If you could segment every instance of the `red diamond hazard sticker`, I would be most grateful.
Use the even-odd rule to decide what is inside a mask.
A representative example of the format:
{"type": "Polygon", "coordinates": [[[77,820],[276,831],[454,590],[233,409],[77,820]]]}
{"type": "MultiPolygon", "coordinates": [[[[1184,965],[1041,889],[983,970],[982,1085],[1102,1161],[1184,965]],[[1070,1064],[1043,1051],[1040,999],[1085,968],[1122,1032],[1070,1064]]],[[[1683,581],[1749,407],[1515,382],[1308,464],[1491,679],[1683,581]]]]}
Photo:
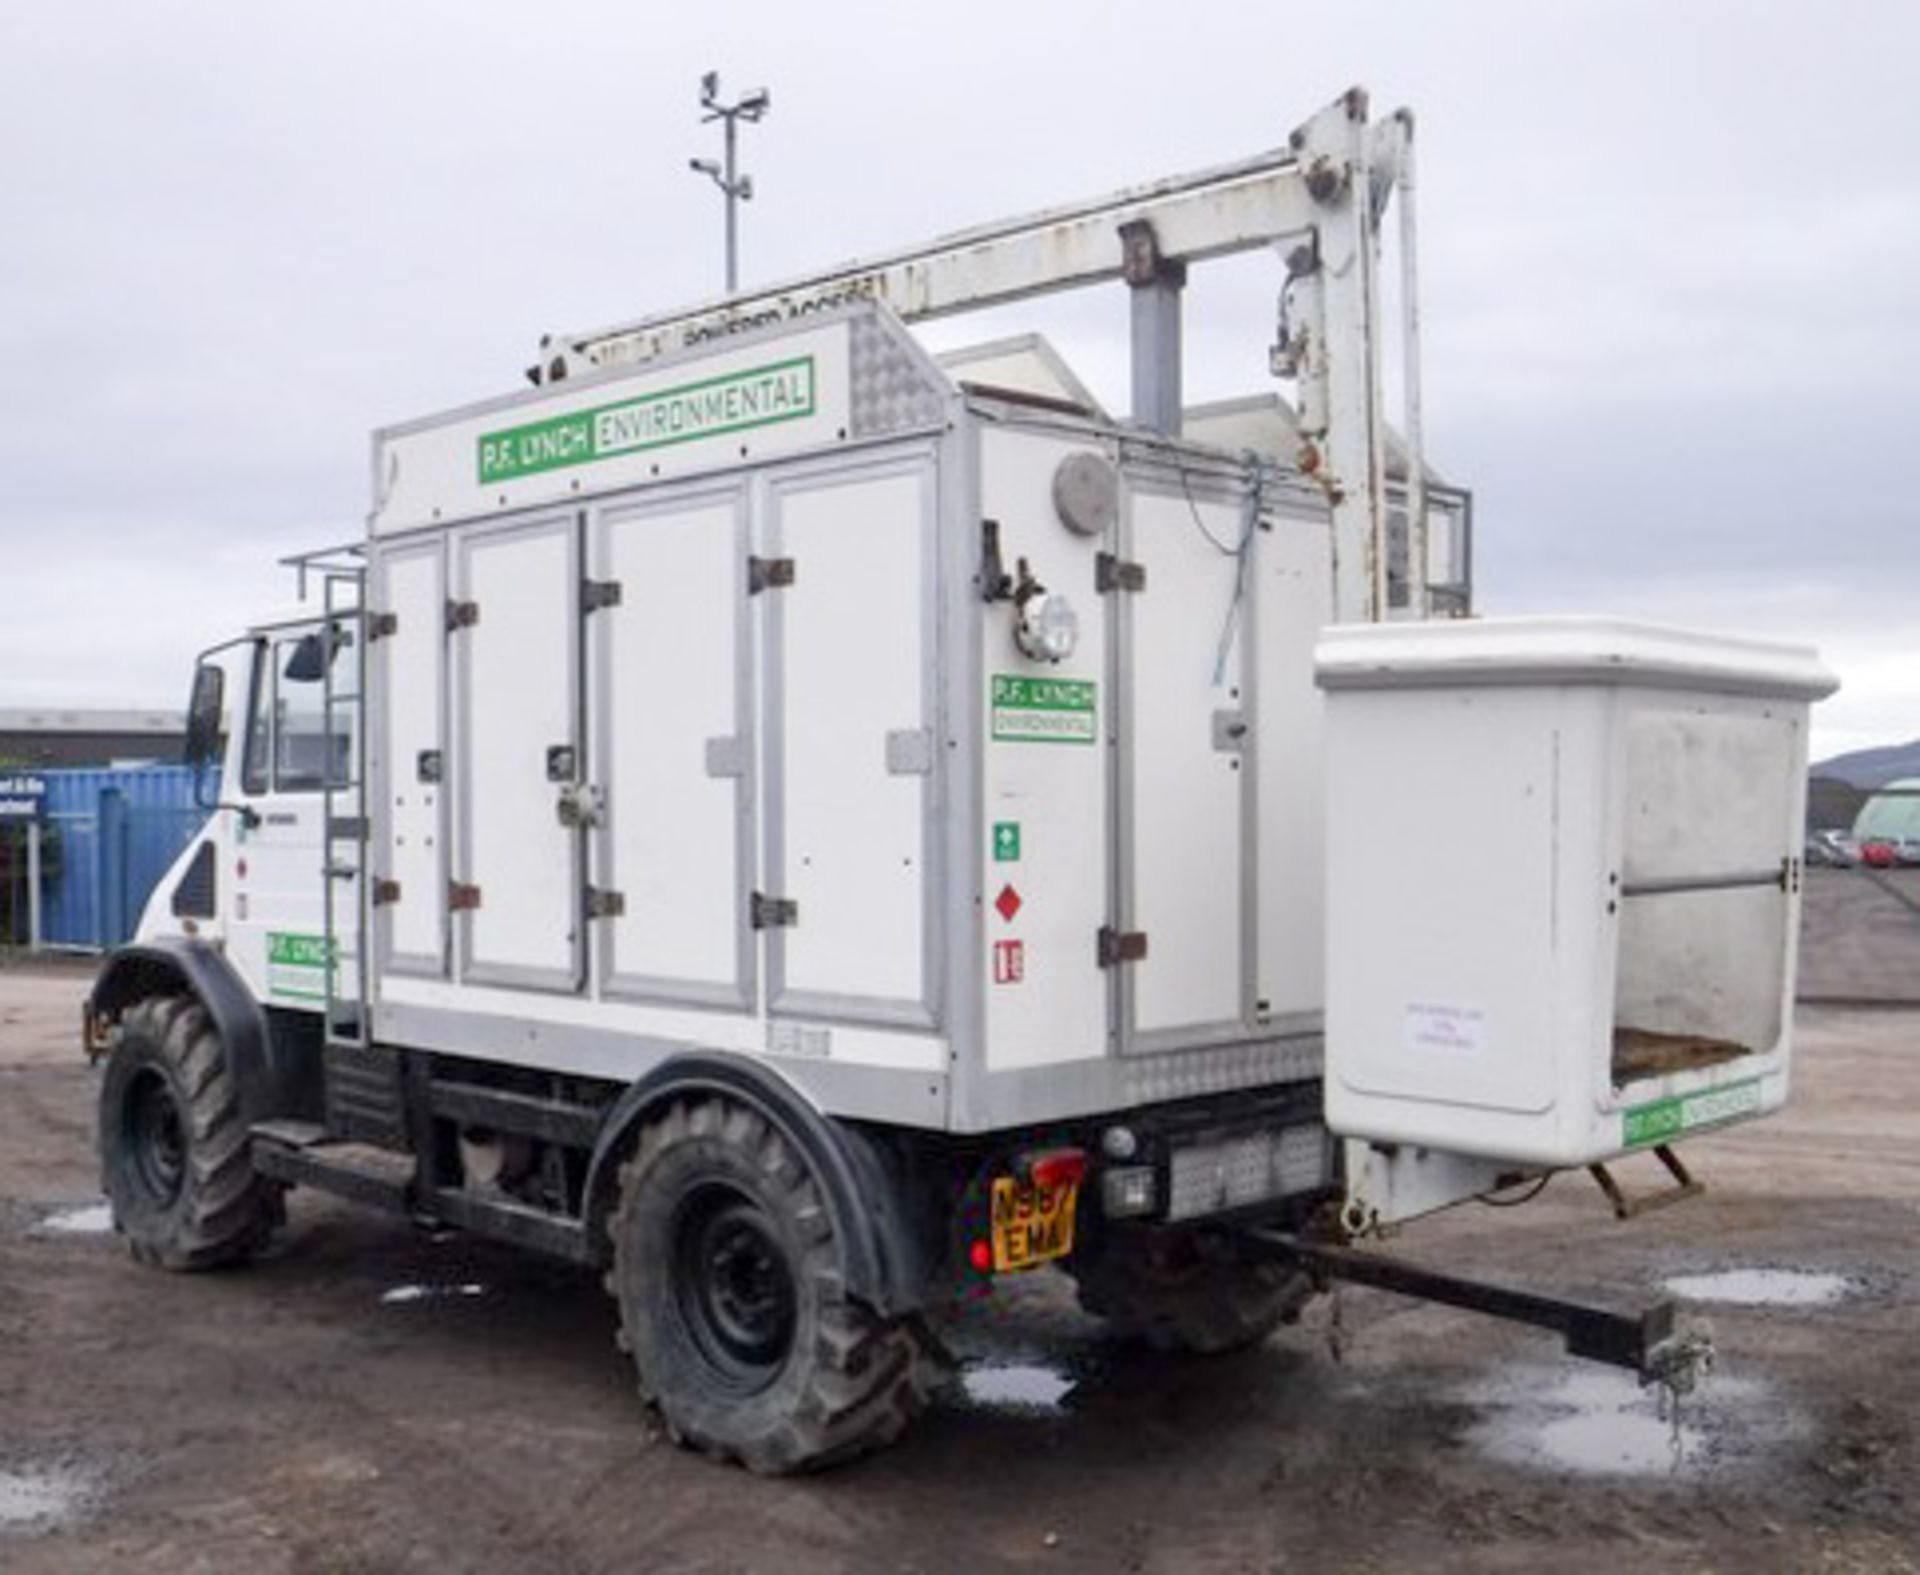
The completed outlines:
{"type": "Polygon", "coordinates": [[[1011,922],[1022,908],[1022,899],[1014,888],[1009,883],[1001,891],[993,904],[1004,920],[1011,922]]]}

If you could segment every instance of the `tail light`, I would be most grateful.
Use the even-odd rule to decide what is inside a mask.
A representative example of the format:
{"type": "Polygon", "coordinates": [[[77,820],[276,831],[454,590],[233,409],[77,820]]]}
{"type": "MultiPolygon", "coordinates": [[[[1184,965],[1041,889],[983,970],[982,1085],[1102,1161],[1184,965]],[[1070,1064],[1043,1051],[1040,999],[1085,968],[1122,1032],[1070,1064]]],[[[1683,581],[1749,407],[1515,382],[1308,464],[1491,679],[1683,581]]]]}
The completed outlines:
{"type": "Polygon", "coordinates": [[[1068,1185],[1078,1186],[1084,1177],[1086,1169],[1086,1153],[1079,1148],[1063,1148],[1032,1153],[1023,1157],[1020,1168],[1032,1183],[1044,1189],[1054,1189],[1068,1185]]]}

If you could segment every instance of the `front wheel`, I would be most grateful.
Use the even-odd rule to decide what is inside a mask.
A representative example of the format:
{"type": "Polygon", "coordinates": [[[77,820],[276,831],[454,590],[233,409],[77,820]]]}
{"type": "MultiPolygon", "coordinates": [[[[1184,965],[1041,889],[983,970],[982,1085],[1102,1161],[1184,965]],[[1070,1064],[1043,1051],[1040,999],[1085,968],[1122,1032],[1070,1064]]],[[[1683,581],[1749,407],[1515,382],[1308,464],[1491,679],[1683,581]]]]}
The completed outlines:
{"type": "Polygon", "coordinates": [[[932,1376],[920,1331],[911,1320],[887,1320],[846,1297],[835,1223],[816,1179],[795,1147],[762,1116],[734,1100],[713,1096],[677,1102],[644,1128],[632,1159],[622,1168],[620,1204],[610,1223],[614,1258],[607,1285],[619,1302],[622,1342],[635,1361],[640,1388],[678,1441],[770,1475],[826,1466],[893,1441],[924,1404],[932,1376]]]}
{"type": "Polygon", "coordinates": [[[97,1121],[104,1178],[115,1223],[138,1260],[173,1270],[198,1270],[245,1259],[264,1244],[280,1213],[282,1189],[253,1170],[247,1132],[225,1046],[204,1008],[190,997],[170,996],[142,999],[126,1012],[103,1075],[97,1121]]]}
{"type": "Polygon", "coordinates": [[[1141,1340],[1157,1349],[1214,1355],[1258,1344],[1283,1323],[1295,1321],[1314,1292],[1310,1276],[1297,1266],[1246,1251],[1230,1233],[1210,1229],[1137,1228],[1113,1228],[1095,1248],[1069,1262],[1081,1304],[1120,1337],[1141,1340]]]}

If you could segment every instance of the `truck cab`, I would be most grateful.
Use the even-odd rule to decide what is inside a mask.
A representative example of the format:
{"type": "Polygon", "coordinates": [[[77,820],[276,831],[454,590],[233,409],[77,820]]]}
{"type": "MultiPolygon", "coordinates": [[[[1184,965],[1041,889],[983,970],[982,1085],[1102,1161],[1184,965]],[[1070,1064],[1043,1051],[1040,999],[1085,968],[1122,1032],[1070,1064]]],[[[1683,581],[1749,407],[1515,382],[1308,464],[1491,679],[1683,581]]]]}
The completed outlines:
{"type": "MultiPolygon", "coordinates": [[[[357,799],[358,711],[351,703],[357,667],[353,621],[300,606],[263,621],[245,636],[206,653],[197,666],[190,702],[189,760],[201,770],[201,802],[210,813],[201,835],[185,850],[177,868],[158,884],[139,925],[141,941],[170,937],[215,942],[258,1002],[275,1009],[319,1014],[325,1007],[329,984],[325,889],[317,876],[323,865],[327,815],[357,799]]],[[[332,982],[350,995],[357,961],[348,950],[332,982]]]]}

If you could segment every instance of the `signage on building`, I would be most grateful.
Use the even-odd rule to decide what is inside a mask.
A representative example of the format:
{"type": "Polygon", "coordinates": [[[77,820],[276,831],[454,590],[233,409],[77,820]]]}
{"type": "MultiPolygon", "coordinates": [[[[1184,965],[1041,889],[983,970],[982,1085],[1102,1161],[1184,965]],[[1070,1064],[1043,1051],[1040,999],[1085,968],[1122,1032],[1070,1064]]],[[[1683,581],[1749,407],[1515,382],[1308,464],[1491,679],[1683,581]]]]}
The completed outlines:
{"type": "Polygon", "coordinates": [[[41,819],[47,792],[47,783],[43,777],[31,775],[0,776],[0,821],[28,821],[41,819]]]}

